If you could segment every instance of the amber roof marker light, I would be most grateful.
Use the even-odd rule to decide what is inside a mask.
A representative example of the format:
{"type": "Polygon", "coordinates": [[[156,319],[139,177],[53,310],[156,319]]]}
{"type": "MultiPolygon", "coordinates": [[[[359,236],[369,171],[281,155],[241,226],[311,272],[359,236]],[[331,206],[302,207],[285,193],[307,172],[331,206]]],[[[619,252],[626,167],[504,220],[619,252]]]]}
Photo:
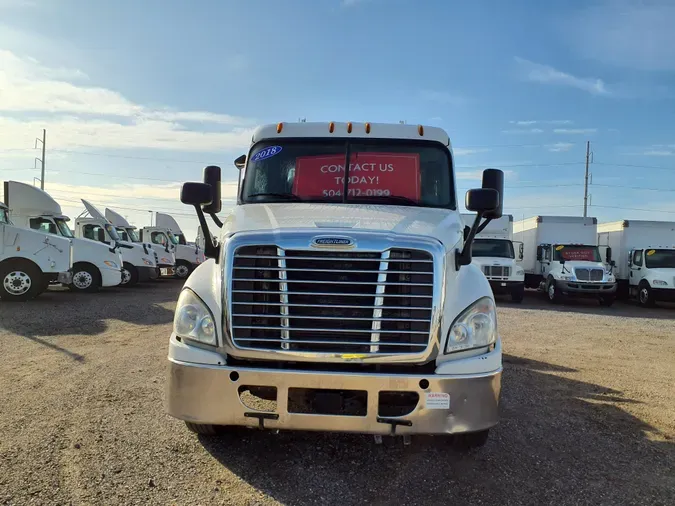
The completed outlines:
{"type": "Polygon", "coordinates": [[[335,126],[334,122],[330,122],[329,125],[329,133],[333,133],[335,128],[335,126]]]}
{"type": "Polygon", "coordinates": [[[352,132],[352,124],[353,123],[349,122],[347,124],[347,133],[351,134],[352,132]]]}
{"type": "Polygon", "coordinates": [[[421,125],[419,125],[418,128],[418,132],[420,136],[423,136],[424,134],[424,127],[421,125]]]}
{"type": "Polygon", "coordinates": [[[370,123],[366,122],[365,125],[365,131],[368,135],[369,134],[371,130],[371,126],[370,123]]]}
{"type": "Polygon", "coordinates": [[[278,134],[282,132],[283,128],[283,122],[279,122],[277,125],[277,132],[278,134]]]}

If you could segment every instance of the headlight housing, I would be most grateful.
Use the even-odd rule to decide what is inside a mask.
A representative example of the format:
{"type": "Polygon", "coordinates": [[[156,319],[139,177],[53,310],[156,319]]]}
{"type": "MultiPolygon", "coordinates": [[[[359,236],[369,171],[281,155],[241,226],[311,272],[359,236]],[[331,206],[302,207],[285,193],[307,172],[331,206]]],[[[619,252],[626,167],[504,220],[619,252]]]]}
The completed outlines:
{"type": "Polygon", "coordinates": [[[564,274],[559,276],[561,280],[570,281],[571,281],[575,280],[575,276],[570,274],[564,274]]]}
{"type": "Polygon", "coordinates": [[[145,258],[142,258],[142,260],[146,266],[153,266],[154,264],[155,263],[150,260],[145,258]]]}
{"type": "Polygon", "coordinates": [[[654,286],[666,286],[669,284],[666,282],[668,281],[655,279],[655,280],[651,281],[654,286]]]}
{"type": "Polygon", "coordinates": [[[184,289],[181,293],[178,300],[175,313],[173,328],[175,334],[180,337],[216,347],[217,341],[217,335],[215,321],[210,311],[207,307],[191,289],[184,289]]]}
{"type": "Polygon", "coordinates": [[[113,261],[106,261],[108,260],[104,261],[104,264],[109,267],[115,269],[119,269],[120,267],[113,261]]]}
{"type": "Polygon", "coordinates": [[[445,351],[446,354],[469,349],[485,347],[490,345],[496,342],[498,333],[497,326],[496,311],[494,301],[488,297],[483,297],[472,304],[461,313],[455,320],[449,330],[446,342],[445,351]]]}

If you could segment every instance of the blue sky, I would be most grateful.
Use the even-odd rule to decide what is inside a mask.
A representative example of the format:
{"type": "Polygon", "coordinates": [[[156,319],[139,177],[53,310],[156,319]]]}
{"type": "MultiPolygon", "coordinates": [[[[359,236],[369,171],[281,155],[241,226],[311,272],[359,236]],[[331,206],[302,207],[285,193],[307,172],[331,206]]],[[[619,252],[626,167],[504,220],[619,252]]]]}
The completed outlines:
{"type": "MultiPolygon", "coordinates": [[[[221,163],[228,179],[237,177],[231,160],[246,150],[251,128],[258,124],[283,120],[406,122],[438,125],[448,130],[456,152],[458,185],[462,191],[478,184],[481,167],[499,167],[507,172],[506,211],[520,218],[538,214],[581,214],[585,144],[590,139],[593,153],[590,214],[604,221],[618,219],[675,219],[675,4],[670,0],[634,1],[625,0],[476,2],[391,0],[171,1],[0,0],[0,176],[29,182],[35,176],[33,138],[48,130],[46,188],[72,217],[80,212],[79,197],[85,197],[101,207],[116,207],[138,225],[149,224],[149,209],[172,212],[191,238],[197,221],[177,197],[180,181],[199,179],[204,164],[221,163]]],[[[225,185],[224,193],[231,196],[235,185],[225,185]]]]}

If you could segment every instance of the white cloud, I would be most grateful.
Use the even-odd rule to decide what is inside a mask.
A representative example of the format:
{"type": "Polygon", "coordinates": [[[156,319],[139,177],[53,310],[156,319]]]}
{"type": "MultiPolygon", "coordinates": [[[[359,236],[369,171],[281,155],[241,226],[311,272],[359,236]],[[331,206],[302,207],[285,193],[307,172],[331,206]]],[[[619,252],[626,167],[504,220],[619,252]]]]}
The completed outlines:
{"type": "Polygon", "coordinates": [[[671,0],[651,0],[647,1],[619,0],[602,0],[590,3],[561,24],[561,33],[582,56],[608,64],[626,68],[651,71],[675,71],[675,3],[671,0]]]}
{"type": "Polygon", "coordinates": [[[32,138],[43,128],[47,128],[51,148],[60,148],[81,145],[110,148],[155,148],[188,151],[216,151],[244,149],[250,141],[253,124],[251,120],[207,111],[179,111],[168,108],[153,108],[135,103],[117,92],[109,89],[79,84],[89,78],[79,70],[47,67],[33,58],[20,57],[10,51],[0,50],[0,110],[13,115],[0,117],[0,148],[10,148],[32,144],[32,138]],[[221,129],[206,132],[187,128],[185,122],[217,124],[221,129]],[[21,114],[31,113],[31,119],[22,119],[21,114]],[[44,115],[35,120],[36,114],[44,115]]]}
{"type": "Polygon", "coordinates": [[[600,78],[587,78],[577,77],[554,68],[550,66],[536,63],[522,58],[516,57],[515,59],[524,79],[529,81],[546,84],[571,87],[579,89],[595,95],[611,95],[605,84],[600,78]]]}
{"type": "Polygon", "coordinates": [[[530,129],[514,129],[502,130],[502,133],[509,134],[538,134],[543,133],[543,130],[538,128],[532,128],[530,129]]]}
{"type": "Polygon", "coordinates": [[[560,129],[554,129],[553,132],[557,134],[591,134],[597,132],[597,128],[586,128],[572,129],[562,128],[560,129]]]}
{"type": "Polygon", "coordinates": [[[552,144],[547,146],[550,152],[565,152],[570,150],[574,145],[575,144],[571,143],[557,142],[559,143],[552,144]]]}
{"type": "Polygon", "coordinates": [[[574,122],[570,120],[521,120],[515,121],[517,120],[513,120],[508,123],[520,126],[528,126],[538,124],[560,125],[571,124],[574,122]]]}
{"type": "Polygon", "coordinates": [[[670,156],[675,156],[675,151],[669,150],[663,150],[656,149],[652,150],[648,150],[643,153],[642,154],[646,156],[659,156],[663,157],[670,156]]]}

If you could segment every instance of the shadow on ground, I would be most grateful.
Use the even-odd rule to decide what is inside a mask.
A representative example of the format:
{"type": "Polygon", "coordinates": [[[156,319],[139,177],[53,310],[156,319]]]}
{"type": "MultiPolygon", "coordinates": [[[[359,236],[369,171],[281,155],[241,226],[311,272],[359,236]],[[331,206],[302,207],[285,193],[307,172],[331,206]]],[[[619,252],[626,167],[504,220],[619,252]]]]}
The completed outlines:
{"type": "Polygon", "coordinates": [[[399,439],[391,439],[378,447],[371,436],[282,432],[278,434],[245,430],[215,439],[201,437],[200,441],[210,454],[239,477],[283,504],[583,504],[675,504],[675,445],[655,428],[627,412],[624,407],[640,400],[626,398],[621,392],[555,375],[575,372],[570,369],[513,356],[505,356],[500,424],[493,430],[486,446],[475,453],[464,455],[452,453],[443,437],[416,437],[406,448],[399,439]]]}
{"type": "Polygon", "coordinates": [[[127,288],[115,287],[102,289],[96,293],[74,293],[64,288],[51,288],[35,299],[28,302],[0,303],[0,331],[5,331],[19,335],[53,348],[59,348],[42,338],[68,334],[97,335],[107,330],[107,320],[116,320],[143,325],[159,325],[169,323],[173,320],[173,309],[165,307],[166,303],[176,302],[182,284],[180,280],[164,279],[153,282],[143,283],[127,288]]]}

